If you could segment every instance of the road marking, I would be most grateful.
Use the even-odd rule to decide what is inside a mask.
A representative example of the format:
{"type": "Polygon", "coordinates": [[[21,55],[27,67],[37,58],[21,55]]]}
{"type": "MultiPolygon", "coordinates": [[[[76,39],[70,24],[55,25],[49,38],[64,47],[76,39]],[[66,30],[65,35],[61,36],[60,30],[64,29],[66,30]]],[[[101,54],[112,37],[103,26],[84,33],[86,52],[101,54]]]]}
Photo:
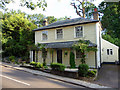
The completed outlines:
{"type": "Polygon", "coordinates": [[[30,86],[30,84],[17,80],[6,76],[0,75],[0,76],[14,81],[22,84],[30,86]]]}

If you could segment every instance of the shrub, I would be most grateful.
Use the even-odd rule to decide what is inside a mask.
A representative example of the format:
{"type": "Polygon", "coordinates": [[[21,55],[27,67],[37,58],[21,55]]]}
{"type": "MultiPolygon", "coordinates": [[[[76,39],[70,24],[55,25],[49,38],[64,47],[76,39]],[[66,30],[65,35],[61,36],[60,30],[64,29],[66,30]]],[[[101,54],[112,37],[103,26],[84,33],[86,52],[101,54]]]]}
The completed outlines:
{"type": "Polygon", "coordinates": [[[13,63],[15,63],[15,60],[13,59],[10,61],[13,63]]]}
{"type": "Polygon", "coordinates": [[[15,63],[15,56],[10,56],[9,59],[10,61],[14,61],[15,63]]]}
{"type": "Polygon", "coordinates": [[[75,68],[76,64],[75,66],[75,56],[73,52],[70,52],[70,68],[75,68]]]}
{"type": "Polygon", "coordinates": [[[44,61],[43,66],[46,66],[46,63],[44,61]]]}
{"type": "Polygon", "coordinates": [[[51,65],[50,65],[53,71],[64,71],[65,69],[65,65],[64,65],[60,63],[51,63],[51,65]]]}
{"type": "Polygon", "coordinates": [[[96,73],[95,71],[88,71],[87,75],[91,77],[95,77],[96,73]]]}
{"type": "Polygon", "coordinates": [[[78,67],[78,72],[79,76],[86,76],[88,72],[89,66],[86,64],[80,64],[78,67]]]}
{"type": "Polygon", "coordinates": [[[45,66],[42,68],[47,69],[48,69],[48,66],[45,66]]]}
{"type": "Polygon", "coordinates": [[[38,62],[33,62],[35,61],[31,62],[30,61],[30,65],[33,65],[31,66],[36,67],[37,63],[38,62]]]}
{"type": "Polygon", "coordinates": [[[42,68],[42,64],[39,63],[41,62],[37,62],[36,66],[34,67],[41,68],[42,68]]]}

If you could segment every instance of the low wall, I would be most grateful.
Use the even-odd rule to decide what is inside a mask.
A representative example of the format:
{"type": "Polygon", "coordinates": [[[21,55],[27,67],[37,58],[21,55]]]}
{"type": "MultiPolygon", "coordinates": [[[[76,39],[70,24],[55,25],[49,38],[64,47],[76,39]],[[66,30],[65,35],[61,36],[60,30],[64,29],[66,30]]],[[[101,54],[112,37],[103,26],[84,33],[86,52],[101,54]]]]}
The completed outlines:
{"type": "Polygon", "coordinates": [[[78,72],[65,71],[55,71],[51,70],[52,75],[53,74],[62,76],[67,77],[74,78],[78,78],[78,72]]]}

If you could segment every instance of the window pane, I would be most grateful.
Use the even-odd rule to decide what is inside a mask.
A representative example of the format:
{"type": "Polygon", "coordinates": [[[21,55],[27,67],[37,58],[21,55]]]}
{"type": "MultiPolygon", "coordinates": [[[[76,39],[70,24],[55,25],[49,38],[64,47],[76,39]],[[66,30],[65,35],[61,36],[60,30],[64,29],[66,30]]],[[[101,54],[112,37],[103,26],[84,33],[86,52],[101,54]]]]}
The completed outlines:
{"type": "Polygon", "coordinates": [[[113,52],[111,48],[110,50],[110,54],[113,55],[113,52]]]}
{"type": "Polygon", "coordinates": [[[107,55],[109,55],[109,49],[107,49],[107,55]]]}
{"type": "Polygon", "coordinates": [[[48,31],[42,31],[42,40],[47,40],[48,38],[48,31]]]}
{"type": "Polygon", "coordinates": [[[77,26],[79,27],[75,27],[76,35],[76,37],[83,37],[83,27],[81,26],[77,26]]]}
{"type": "Polygon", "coordinates": [[[62,39],[63,37],[63,30],[62,29],[58,29],[57,32],[57,39],[62,39]]]}

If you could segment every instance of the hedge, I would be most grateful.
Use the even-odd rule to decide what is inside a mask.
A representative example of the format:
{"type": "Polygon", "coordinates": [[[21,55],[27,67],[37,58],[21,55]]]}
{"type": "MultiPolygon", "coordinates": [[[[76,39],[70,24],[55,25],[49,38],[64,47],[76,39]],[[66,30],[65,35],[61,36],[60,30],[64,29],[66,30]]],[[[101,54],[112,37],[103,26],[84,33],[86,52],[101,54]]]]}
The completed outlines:
{"type": "Polygon", "coordinates": [[[53,71],[64,71],[65,69],[65,65],[60,63],[51,63],[51,65],[50,65],[53,71]]]}
{"type": "Polygon", "coordinates": [[[31,62],[30,61],[30,65],[33,65],[31,66],[36,67],[37,63],[38,62],[33,62],[35,61],[31,62]]]}

